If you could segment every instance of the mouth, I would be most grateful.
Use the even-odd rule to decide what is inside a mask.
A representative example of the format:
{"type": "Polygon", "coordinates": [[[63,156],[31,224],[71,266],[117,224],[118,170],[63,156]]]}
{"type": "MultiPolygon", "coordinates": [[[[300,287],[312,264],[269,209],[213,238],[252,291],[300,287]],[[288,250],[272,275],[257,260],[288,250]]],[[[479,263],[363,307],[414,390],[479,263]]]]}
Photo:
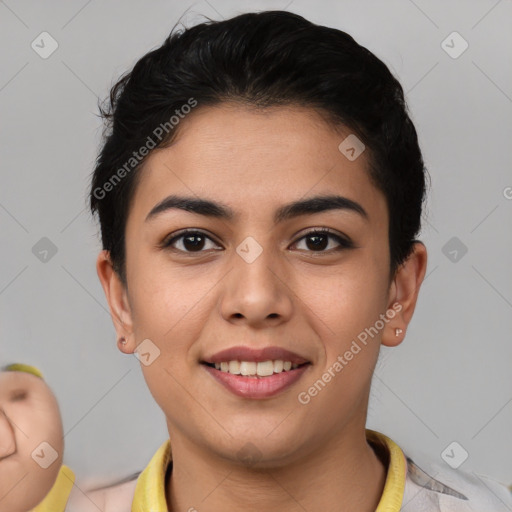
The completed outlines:
{"type": "Polygon", "coordinates": [[[203,361],[200,363],[218,371],[242,377],[262,379],[285,372],[290,372],[311,364],[310,362],[305,362],[300,364],[282,360],[270,360],[257,362],[255,361],[244,361],[233,360],[214,363],[203,361]]]}
{"type": "Polygon", "coordinates": [[[311,361],[296,353],[278,346],[268,346],[264,348],[255,348],[247,346],[236,346],[218,352],[199,361],[201,365],[215,380],[232,393],[242,398],[261,399],[270,398],[282,392],[297,382],[312,365],[311,361]]]}

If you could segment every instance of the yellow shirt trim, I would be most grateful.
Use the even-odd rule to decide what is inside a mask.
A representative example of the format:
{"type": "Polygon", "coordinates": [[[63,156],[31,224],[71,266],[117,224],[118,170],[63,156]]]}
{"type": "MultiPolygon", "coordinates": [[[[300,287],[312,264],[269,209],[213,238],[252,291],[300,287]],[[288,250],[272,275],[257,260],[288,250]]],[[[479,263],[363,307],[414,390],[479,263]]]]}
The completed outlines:
{"type": "Polygon", "coordinates": [[[65,512],[66,505],[75,480],[75,473],[68,467],[63,464],[60,469],[55,483],[50,491],[39,505],[38,505],[30,512],[65,512]]]}
{"type": "Polygon", "coordinates": [[[387,475],[382,495],[376,510],[376,512],[399,512],[401,508],[404,494],[407,472],[407,464],[405,456],[401,449],[395,442],[385,435],[373,430],[366,429],[366,435],[367,439],[385,445],[389,454],[389,464],[387,470],[387,475]]]}
{"type": "MultiPolygon", "coordinates": [[[[132,505],[131,512],[164,512],[168,511],[165,492],[165,477],[167,468],[172,459],[171,445],[169,438],[160,447],[144,470],[139,476],[136,486],[132,505]]],[[[367,439],[385,446],[389,454],[389,463],[383,493],[375,512],[399,512],[401,507],[405,488],[407,465],[405,457],[400,447],[388,437],[376,431],[366,429],[366,435],[367,439]]]]}
{"type": "Polygon", "coordinates": [[[131,509],[131,512],[166,512],[168,510],[165,493],[165,476],[167,467],[172,458],[170,441],[168,438],[160,447],[154,455],[148,465],[138,477],[131,509]]]}

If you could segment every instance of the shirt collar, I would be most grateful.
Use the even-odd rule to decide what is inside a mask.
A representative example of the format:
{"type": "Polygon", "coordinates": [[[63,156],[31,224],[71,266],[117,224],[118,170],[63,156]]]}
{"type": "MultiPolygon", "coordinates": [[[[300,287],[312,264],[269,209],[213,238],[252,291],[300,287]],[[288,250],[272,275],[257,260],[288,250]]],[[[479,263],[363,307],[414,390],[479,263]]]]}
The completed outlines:
{"type": "Polygon", "coordinates": [[[388,452],[388,461],[387,474],[383,491],[376,512],[399,512],[401,508],[404,494],[407,472],[407,463],[405,455],[399,446],[390,438],[376,431],[366,429],[366,436],[368,441],[374,445],[379,445],[388,452]]]}
{"type": "MultiPolygon", "coordinates": [[[[139,476],[136,486],[131,511],[136,512],[150,511],[155,512],[164,512],[168,511],[165,490],[165,477],[168,467],[172,460],[172,456],[170,440],[168,439],[160,447],[154,455],[148,465],[139,476]]],[[[402,504],[405,486],[407,467],[405,456],[400,447],[388,437],[374,430],[366,429],[366,435],[368,442],[387,451],[389,460],[384,488],[381,498],[375,512],[399,512],[402,504]]]]}

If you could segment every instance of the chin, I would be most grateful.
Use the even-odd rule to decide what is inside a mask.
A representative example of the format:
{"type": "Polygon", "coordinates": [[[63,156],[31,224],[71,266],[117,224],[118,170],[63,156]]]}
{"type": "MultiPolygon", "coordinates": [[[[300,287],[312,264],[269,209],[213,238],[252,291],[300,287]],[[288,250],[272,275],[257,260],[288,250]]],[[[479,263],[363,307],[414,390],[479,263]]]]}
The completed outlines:
{"type": "Polygon", "coordinates": [[[265,434],[252,435],[248,432],[240,433],[232,432],[233,436],[225,440],[222,446],[217,445],[210,447],[222,457],[227,459],[236,464],[254,469],[264,469],[282,467],[291,463],[296,459],[298,448],[293,436],[285,437],[281,435],[275,435],[266,436],[269,430],[265,430],[265,434]]]}

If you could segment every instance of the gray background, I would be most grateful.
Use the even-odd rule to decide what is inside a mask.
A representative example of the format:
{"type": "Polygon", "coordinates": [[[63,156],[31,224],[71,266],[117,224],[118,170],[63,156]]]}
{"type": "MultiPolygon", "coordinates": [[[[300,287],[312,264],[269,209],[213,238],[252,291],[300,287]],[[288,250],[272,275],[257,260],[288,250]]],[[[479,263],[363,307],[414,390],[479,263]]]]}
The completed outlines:
{"type": "MultiPolygon", "coordinates": [[[[104,98],[114,80],[145,53],[161,43],[180,16],[187,27],[201,20],[200,14],[221,20],[247,10],[288,9],[316,22],[345,30],[389,65],[403,84],[433,183],[422,238],[429,251],[429,266],[415,315],[404,343],[396,349],[383,348],[373,384],[368,425],[390,436],[415,458],[425,456],[446,465],[440,454],[455,440],[470,454],[459,470],[474,471],[512,484],[512,337],[512,187],[511,158],[512,120],[512,4],[509,0],[453,1],[398,0],[390,1],[249,1],[204,0],[191,4],[174,1],[18,1],[0,1],[0,80],[1,150],[0,225],[2,241],[0,260],[0,363],[22,361],[40,366],[61,403],[66,438],[65,460],[83,481],[115,478],[143,468],[167,434],[163,415],[148,392],[135,356],[123,356],[115,347],[115,334],[94,265],[100,246],[96,226],[85,208],[86,191],[101,133],[96,98],[104,98]],[[30,47],[43,30],[49,32],[60,46],[45,60],[30,47]],[[440,44],[455,30],[470,44],[459,58],[450,57],[440,44]],[[45,236],[58,248],[42,262],[31,249],[45,236]],[[469,251],[462,256],[462,243],[469,251]]],[[[461,42],[447,40],[457,51],[461,42]]],[[[461,457],[461,448],[455,447],[454,457],[461,457]]]]}

